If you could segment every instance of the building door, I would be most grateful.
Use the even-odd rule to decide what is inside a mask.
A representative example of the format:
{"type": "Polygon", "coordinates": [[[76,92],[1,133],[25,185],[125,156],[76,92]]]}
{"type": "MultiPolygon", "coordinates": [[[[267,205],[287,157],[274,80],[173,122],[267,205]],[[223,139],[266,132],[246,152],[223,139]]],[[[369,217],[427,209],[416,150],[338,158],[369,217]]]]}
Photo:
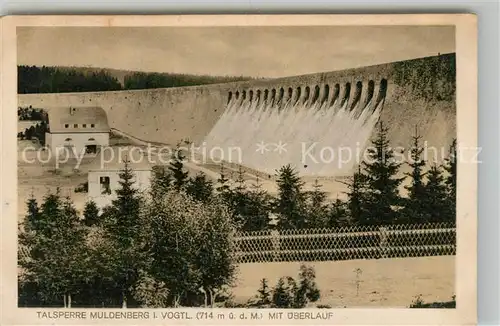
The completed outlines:
{"type": "Polygon", "coordinates": [[[96,154],[97,152],[97,144],[94,138],[89,138],[85,146],[85,153],[88,154],[96,154]]]}
{"type": "Polygon", "coordinates": [[[110,177],[108,176],[101,176],[99,180],[101,193],[103,195],[107,195],[111,194],[110,181],[110,177]]]}

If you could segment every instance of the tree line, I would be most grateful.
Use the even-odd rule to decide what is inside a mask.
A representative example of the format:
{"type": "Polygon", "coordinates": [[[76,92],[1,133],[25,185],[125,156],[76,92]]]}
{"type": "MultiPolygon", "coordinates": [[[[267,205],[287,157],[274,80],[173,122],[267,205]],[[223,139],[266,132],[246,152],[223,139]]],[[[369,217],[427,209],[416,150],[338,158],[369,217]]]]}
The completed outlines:
{"type": "MultiPolygon", "coordinates": [[[[346,201],[329,202],[317,181],[312,191],[304,192],[302,180],[290,165],[282,167],[277,173],[278,194],[272,197],[258,183],[248,188],[241,169],[235,183],[230,184],[223,166],[218,181],[213,183],[202,173],[190,177],[183,166],[184,156],[178,148],[169,166],[154,167],[150,189],[141,191],[134,187],[134,174],[127,162],[120,174],[120,186],[112,203],[101,211],[93,201],[87,202],[81,216],[69,198],[63,198],[58,191],[46,194],[40,205],[33,196],[27,202],[27,215],[20,225],[19,240],[21,245],[28,250],[28,255],[19,255],[19,264],[22,269],[19,278],[19,306],[112,307],[170,307],[212,305],[216,302],[228,300],[230,287],[235,282],[234,236],[240,230],[263,230],[271,227],[284,228],[308,228],[334,226],[455,221],[456,169],[456,142],[452,145],[448,159],[440,166],[434,165],[425,172],[419,135],[415,133],[411,155],[411,173],[403,177],[399,176],[400,163],[395,161],[387,137],[387,129],[380,123],[370,154],[371,162],[364,162],[346,183],[348,189],[346,201]],[[408,196],[400,197],[398,188],[405,177],[412,178],[407,188],[408,196]],[[276,226],[269,225],[271,212],[278,217],[276,226]]],[[[314,291],[310,293],[311,301],[318,296],[314,291]]]]}
{"type": "Polygon", "coordinates": [[[252,78],[241,76],[237,77],[225,76],[192,75],[186,74],[155,73],[154,73],[136,72],[124,77],[124,89],[140,89],[163,88],[177,87],[201,85],[241,81],[250,79],[252,78]]]}
{"type": "Polygon", "coordinates": [[[120,82],[104,70],[87,73],[74,69],[68,68],[27,66],[18,66],[18,94],[35,93],[51,93],[74,92],[107,91],[119,90],[122,89],[120,82]]]}
{"type": "Polygon", "coordinates": [[[17,133],[17,138],[20,140],[34,140],[34,139],[38,140],[39,144],[43,147],[46,143],[46,132],[48,132],[48,126],[46,122],[45,121],[41,121],[41,122],[36,123],[36,125],[32,125],[29,127],[25,128],[25,130],[17,133]]]}
{"type": "Polygon", "coordinates": [[[346,186],[345,201],[338,198],[331,202],[317,179],[309,191],[304,190],[304,183],[294,168],[288,164],[277,171],[277,195],[273,196],[263,189],[258,178],[250,187],[240,166],[234,183],[230,184],[226,169],[221,166],[218,180],[214,184],[202,172],[190,179],[184,169],[182,153],[175,158],[169,168],[159,167],[155,172],[155,181],[152,187],[173,187],[178,191],[183,191],[198,200],[207,200],[217,194],[231,209],[233,217],[243,231],[258,231],[270,228],[270,214],[277,217],[277,228],[288,229],[340,227],[358,225],[419,224],[424,223],[455,222],[456,188],[456,139],[450,146],[447,158],[440,164],[425,161],[421,138],[416,127],[409,153],[410,155],[408,162],[398,162],[388,140],[388,128],[379,121],[375,137],[371,141],[367,160],[362,162],[352,176],[341,182],[346,186]],[[406,195],[402,195],[400,191],[401,185],[405,179],[409,179],[406,189],[406,195]],[[401,173],[401,168],[405,163],[410,169],[410,173],[401,173]]]}
{"type": "Polygon", "coordinates": [[[136,89],[163,88],[199,85],[229,82],[251,79],[249,77],[213,76],[194,75],[184,74],[150,73],[136,72],[128,74],[124,78],[124,84],[122,85],[119,80],[107,71],[103,69],[96,71],[89,71],[85,72],[81,69],[75,68],[66,68],[42,66],[42,67],[22,65],[18,67],[18,94],[37,93],[89,92],[96,91],[110,91],[136,89]]]}
{"type": "Polygon", "coordinates": [[[403,91],[409,90],[413,94],[426,100],[451,101],[454,99],[456,91],[456,55],[454,54],[446,54],[420,59],[396,62],[394,65],[393,77],[396,84],[404,86],[403,91]]]}
{"type": "Polygon", "coordinates": [[[47,113],[44,109],[34,108],[31,106],[27,107],[18,107],[18,121],[37,121],[36,124],[32,125],[29,127],[25,128],[25,130],[17,133],[17,138],[21,140],[28,140],[37,139],[43,147],[45,144],[45,133],[48,132],[48,118],[47,113]]]}
{"type": "Polygon", "coordinates": [[[29,107],[18,107],[17,113],[19,122],[20,121],[26,121],[30,120],[37,121],[47,120],[47,113],[44,109],[38,108],[34,108],[30,105],[29,107]]]}
{"type": "Polygon", "coordinates": [[[19,264],[22,269],[19,278],[19,306],[110,307],[158,307],[197,306],[204,302],[213,303],[221,293],[222,289],[234,280],[235,265],[232,256],[234,252],[232,237],[236,229],[228,208],[217,196],[205,201],[198,201],[184,193],[164,188],[142,193],[134,187],[133,172],[127,164],[120,174],[120,188],[116,192],[117,198],[100,213],[94,202],[88,202],[81,217],[69,198],[62,198],[58,192],[48,193],[40,204],[32,197],[27,202],[28,213],[20,227],[19,241],[28,251],[28,255],[20,255],[19,264]]]}

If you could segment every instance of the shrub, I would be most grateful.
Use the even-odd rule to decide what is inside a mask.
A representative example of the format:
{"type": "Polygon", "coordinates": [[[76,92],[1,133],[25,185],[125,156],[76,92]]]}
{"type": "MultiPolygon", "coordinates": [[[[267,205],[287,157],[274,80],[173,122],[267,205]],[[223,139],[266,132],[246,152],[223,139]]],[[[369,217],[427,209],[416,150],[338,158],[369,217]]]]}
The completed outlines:
{"type": "Polygon", "coordinates": [[[269,292],[266,279],[261,280],[261,285],[258,291],[259,293],[254,300],[248,303],[246,306],[264,308],[270,307],[277,308],[303,308],[310,302],[317,302],[320,298],[320,291],[317,286],[315,280],[315,272],[313,268],[301,264],[298,280],[288,276],[281,277],[278,281],[276,285],[272,290],[272,296],[269,292]]]}
{"type": "Polygon", "coordinates": [[[426,303],[422,300],[421,295],[417,295],[419,296],[416,296],[409,308],[448,308],[448,309],[452,308],[456,308],[456,303],[455,296],[452,296],[452,300],[451,301],[443,302],[438,302],[426,303]]]}
{"type": "Polygon", "coordinates": [[[273,306],[276,308],[293,308],[295,304],[295,297],[297,290],[297,285],[295,281],[292,277],[281,277],[278,281],[277,285],[273,290],[273,294],[272,298],[273,302],[273,306]]]}

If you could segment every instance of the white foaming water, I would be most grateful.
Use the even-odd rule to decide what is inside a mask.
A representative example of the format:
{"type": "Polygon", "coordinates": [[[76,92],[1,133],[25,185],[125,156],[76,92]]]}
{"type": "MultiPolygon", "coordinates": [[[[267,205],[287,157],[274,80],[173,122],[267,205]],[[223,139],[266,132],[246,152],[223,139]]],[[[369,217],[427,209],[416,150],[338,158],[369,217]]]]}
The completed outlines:
{"type": "Polygon", "coordinates": [[[289,100],[284,103],[270,103],[237,99],[231,99],[224,113],[204,140],[204,145],[211,158],[237,163],[273,175],[276,170],[289,163],[303,176],[338,176],[351,174],[353,169],[362,159],[362,154],[368,142],[373,129],[379,118],[383,100],[374,108],[375,103],[373,99],[366,105],[360,101],[352,111],[347,102],[342,105],[340,99],[333,103],[301,103],[289,100]]]}

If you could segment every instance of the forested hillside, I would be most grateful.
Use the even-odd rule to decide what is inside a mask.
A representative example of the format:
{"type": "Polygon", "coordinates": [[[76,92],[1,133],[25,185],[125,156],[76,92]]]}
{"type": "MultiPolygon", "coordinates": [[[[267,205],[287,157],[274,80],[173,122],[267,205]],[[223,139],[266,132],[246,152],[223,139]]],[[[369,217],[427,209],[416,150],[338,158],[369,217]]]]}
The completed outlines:
{"type": "Polygon", "coordinates": [[[247,80],[251,77],[213,76],[182,74],[158,73],[145,72],[125,71],[110,69],[87,68],[81,67],[50,67],[24,66],[22,65],[18,67],[18,94],[37,93],[83,92],[100,91],[107,91],[137,89],[163,88],[189,86],[220,83],[235,81],[247,80]]]}

